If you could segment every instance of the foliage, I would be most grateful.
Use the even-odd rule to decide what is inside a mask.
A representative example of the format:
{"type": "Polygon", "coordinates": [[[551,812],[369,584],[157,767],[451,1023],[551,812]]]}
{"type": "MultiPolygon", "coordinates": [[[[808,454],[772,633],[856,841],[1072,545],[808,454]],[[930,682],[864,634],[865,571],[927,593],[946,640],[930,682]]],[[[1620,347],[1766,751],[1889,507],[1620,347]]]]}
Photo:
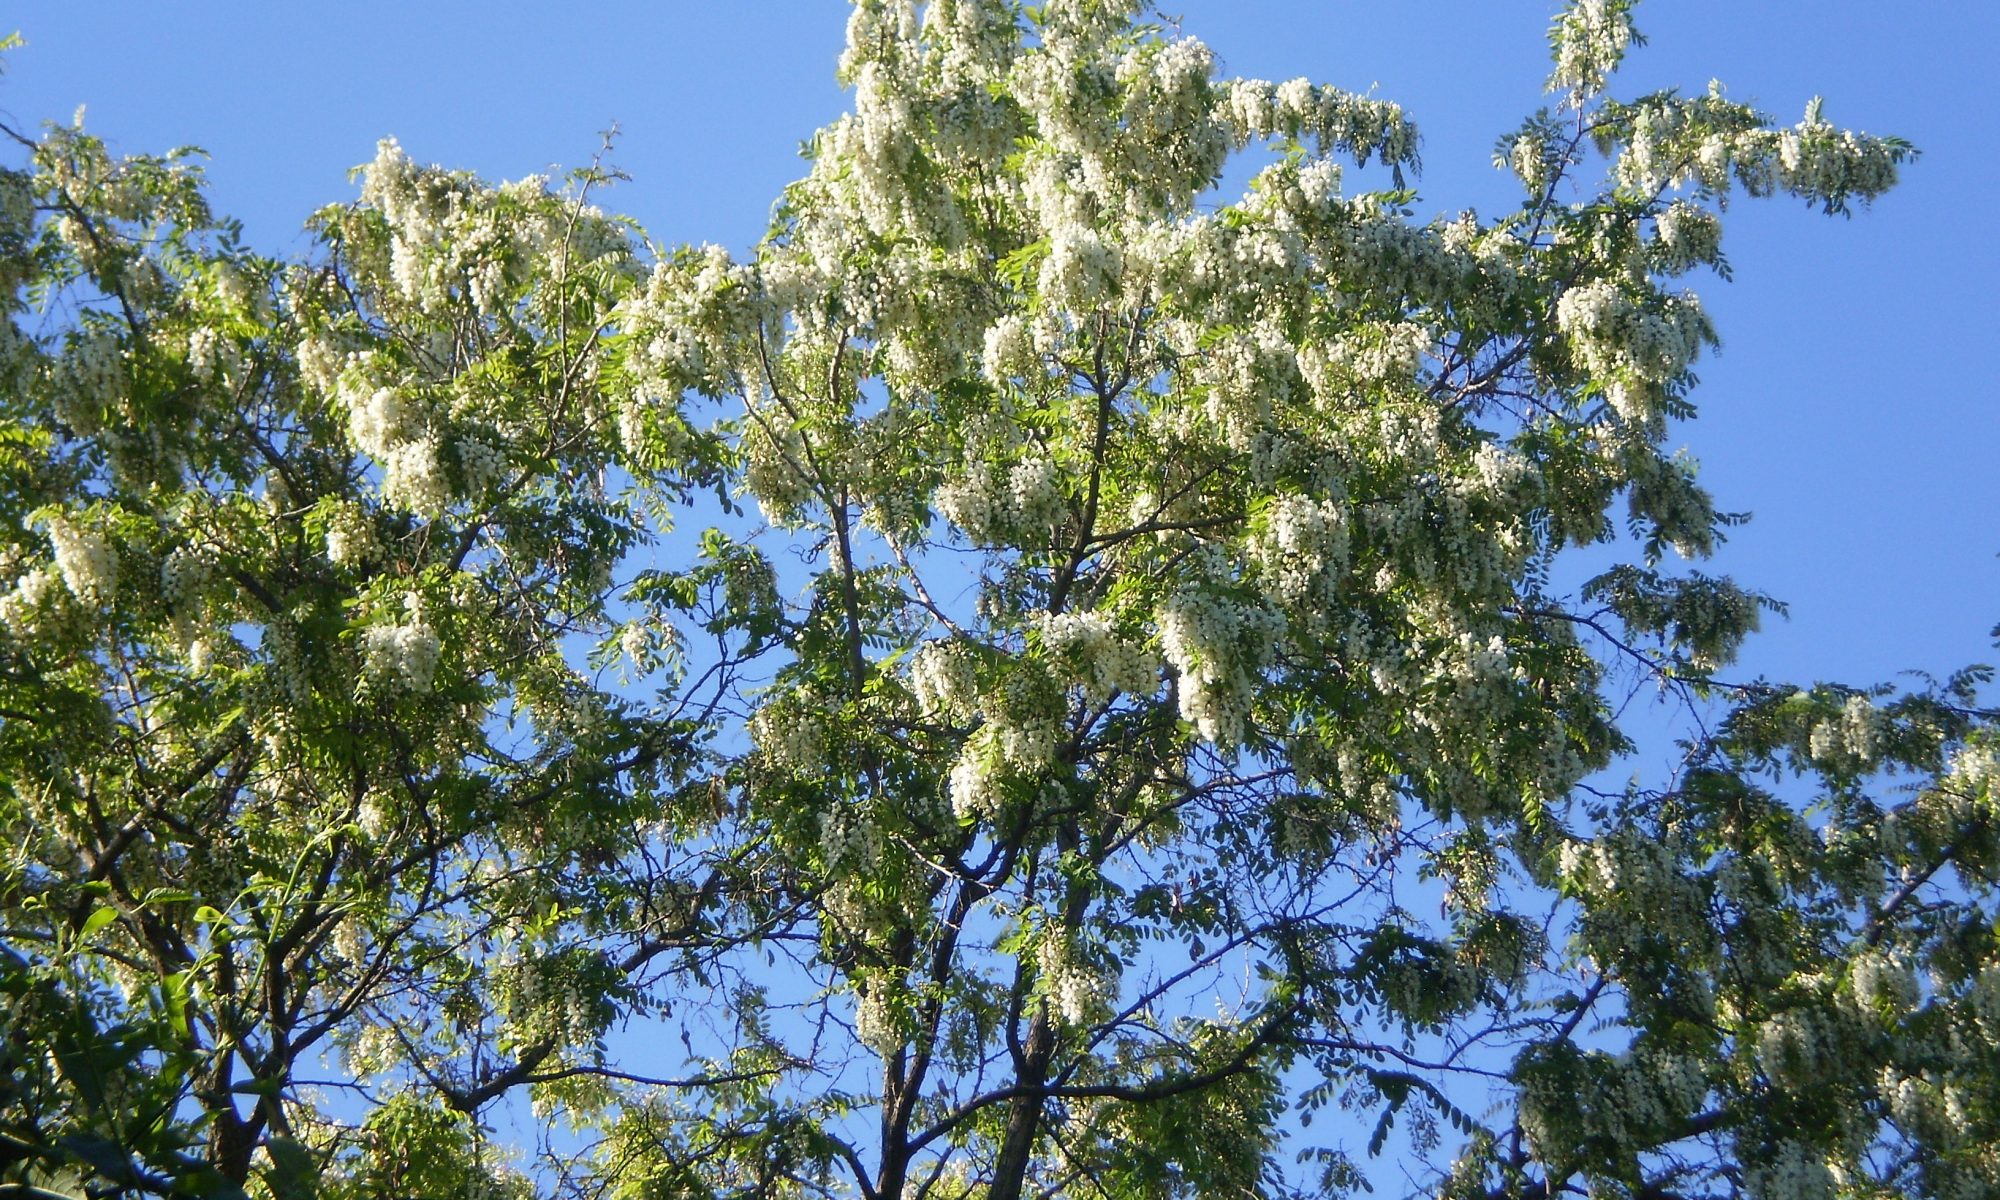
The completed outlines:
{"type": "Polygon", "coordinates": [[[856,108],[820,133],[755,253],[656,246],[591,203],[609,168],[494,187],[381,147],[354,201],[315,216],[316,250],[291,263],[254,255],[204,201],[194,154],[118,160],[78,127],[12,134],[25,160],[0,172],[1,529],[0,986],[7,996],[0,1180],[61,1195],[1168,1196],[1320,1194],[1369,1186],[1377,1153],[1441,1195],[1984,1195],[2000,1187],[2000,963],[1994,911],[1996,746],[1974,672],[1912,695],[1715,681],[1769,600],[1668,559],[1702,557],[1729,522],[1666,443],[1715,332],[1682,275],[1717,270],[1726,198],[1782,192],[1837,213],[1885,192],[1912,149],[1806,117],[1788,128],[1721,96],[1604,94],[1635,33],[1628,4],[1582,0],[1553,27],[1555,102],[1498,144],[1523,198],[1508,215],[1413,221],[1417,130],[1394,104],[1304,82],[1232,80],[1134,0],[859,0],[840,67],[856,108]],[[1665,788],[1606,794],[1590,781],[1629,746],[1606,700],[1608,680],[1635,675],[1729,708],[1665,788]],[[1616,540],[1621,515],[1632,555],[1569,593],[1553,583],[1570,547],[1616,540]],[[549,1124],[538,1152],[494,1146],[487,1118],[505,1109],[549,1124]],[[1239,201],[1213,199],[1241,155],[1264,163],[1239,201]]]}

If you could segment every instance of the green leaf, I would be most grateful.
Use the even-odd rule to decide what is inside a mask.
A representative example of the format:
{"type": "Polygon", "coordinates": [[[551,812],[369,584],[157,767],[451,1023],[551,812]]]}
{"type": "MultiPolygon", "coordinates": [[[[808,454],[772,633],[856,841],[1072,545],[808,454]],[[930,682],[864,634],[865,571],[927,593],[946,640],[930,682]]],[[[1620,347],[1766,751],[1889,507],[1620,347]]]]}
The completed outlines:
{"type": "Polygon", "coordinates": [[[61,1138],[57,1144],[75,1159],[87,1165],[104,1178],[122,1185],[137,1186],[140,1181],[127,1151],[116,1142],[100,1135],[88,1134],[76,1134],[61,1138]]]}
{"type": "Polygon", "coordinates": [[[117,919],[119,914],[115,908],[107,905],[94,909],[86,918],[79,932],[79,940],[86,940],[117,919]]]}
{"type": "Polygon", "coordinates": [[[1367,1144],[1367,1153],[1371,1158],[1379,1155],[1386,1141],[1387,1136],[1394,1123],[1394,1107],[1384,1111],[1377,1123],[1367,1144]]]}
{"type": "Polygon", "coordinates": [[[264,1144],[271,1163],[264,1173],[264,1179],[277,1200],[310,1200],[318,1194],[319,1169],[314,1157],[304,1145],[290,1138],[273,1137],[264,1144]]]}
{"type": "Polygon", "coordinates": [[[161,992],[170,1025],[176,1035],[182,1038],[188,1037],[191,1031],[188,1012],[191,971],[183,971],[166,975],[161,982],[161,992]]]}

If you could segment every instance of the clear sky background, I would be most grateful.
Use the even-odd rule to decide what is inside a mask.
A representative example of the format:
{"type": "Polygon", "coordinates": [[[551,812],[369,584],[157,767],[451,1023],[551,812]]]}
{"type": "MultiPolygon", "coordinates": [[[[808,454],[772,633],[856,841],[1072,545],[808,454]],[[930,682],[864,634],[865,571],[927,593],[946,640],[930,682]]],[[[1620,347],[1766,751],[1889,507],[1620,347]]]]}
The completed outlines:
{"type": "MultiPolygon", "coordinates": [[[[1737,279],[1693,278],[1721,329],[1725,351],[1699,363],[1701,418],[1678,430],[1722,508],[1755,513],[1711,566],[1791,603],[1791,618],[1768,621],[1735,674],[1861,682],[1996,658],[1987,633],[2000,616],[2000,429],[1992,401],[2000,241],[1990,209],[2000,192],[2000,107],[1985,79],[2000,44],[2000,4],[1955,0],[1892,7],[1875,0],[1653,0],[1638,11],[1651,45],[1636,52],[1613,89],[1619,96],[1722,79],[1732,94],[1792,123],[1816,93],[1835,123],[1910,139],[1924,151],[1897,191],[1853,220],[1829,219],[1792,202],[1738,200],[1724,228],[1737,279]]],[[[137,0],[28,0],[7,5],[0,27],[26,36],[0,83],[0,115],[27,127],[88,105],[87,126],[128,154],[194,143],[210,152],[213,203],[244,221],[251,244],[271,254],[306,249],[299,226],[314,208],[354,197],[346,174],[391,133],[417,158],[504,179],[588,162],[612,122],[622,130],[612,161],[634,176],[601,203],[636,218],[662,243],[716,241],[739,251],[757,240],[782,185],[803,173],[798,144],[847,106],[831,75],[848,9],[838,0],[726,0],[662,2],[142,3],[137,0]]],[[[1424,131],[1421,211],[1501,210],[1516,193],[1489,161],[1493,140],[1542,103],[1550,0],[1181,0],[1166,7],[1234,73],[1274,79],[1303,75],[1402,102],[1424,131]]]]}

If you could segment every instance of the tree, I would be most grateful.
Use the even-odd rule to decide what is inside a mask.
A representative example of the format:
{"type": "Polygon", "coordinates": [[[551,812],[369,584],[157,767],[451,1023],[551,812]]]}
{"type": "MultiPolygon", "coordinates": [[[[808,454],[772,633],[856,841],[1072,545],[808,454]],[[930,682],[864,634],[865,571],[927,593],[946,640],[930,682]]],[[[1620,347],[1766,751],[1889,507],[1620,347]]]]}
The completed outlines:
{"type": "MultiPolygon", "coordinates": [[[[611,566],[689,489],[717,479],[723,444],[641,397],[608,314],[643,279],[630,233],[585,202],[598,173],[582,172],[562,196],[537,179],[500,189],[413,165],[390,144],[367,174],[362,203],[317,217],[325,257],[291,266],[250,255],[208,211],[187,157],[114,161],[80,129],[51,128],[5,178],[8,296],[57,317],[56,332],[32,336],[8,321],[8,559],[6,709],[8,989],[14,998],[5,1145],[31,1179],[80,1169],[109,1189],[223,1191],[244,1185],[261,1148],[283,1192],[316,1155],[361,1149],[354,1175],[406,1192],[393,1158],[434,1098],[465,1114],[531,1077],[558,1091],[619,1009],[646,996],[661,956],[701,944],[724,850],[671,835],[684,817],[707,821],[708,787],[690,785],[714,699],[697,684],[650,705],[612,694],[580,674],[569,643],[604,626],[611,566]],[[299,1073],[334,1045],[357,1076],[393,1057],[423,1079],[426,1099],[376,1108],[362,1143],[331,1132],[302,1097],[299,1073]]],[[[677,649],[652,602],[629,592],[611,646],[643,672],[663,669],[677,649]]],[[[721,589],[720,574],[686,581],[689,608],[721,589]]]]}
{"type": "Polygon", "coordinates": [[[320,250],[296,264],[255,257],[209,214],[187,158],[114,160],[77,128],[21,136],[0,241],[18,321],[9,322],[5,721],[8,1085],[0,1146],[19,1187],[126,1194],[752,1196],[1297,1195],[1362,1187],[1388,1141],[1418,1186],[1456,1196],[1983,1195],[2000,1186],[1993,739],[1974,671],[1914,695],[1717,681],[1766,598],[1666,560],[1704,556],[1729,520],[1664,445],[1713,331],[1681,275],[1719,269],[1723,202],[1782,192],[1837,213],[1886,191],[1911,147],[1806,118],[1787,128],[1714,92],[1611,100],[1606,81],[1635,35],[1627,3],[1586,0],[1553,27],[1555,102],[1498,145],[1524,196],[1507,216],[1415,223],[1416,129],[1393,104],[1306,83],[1221,80],[1205,48],[1149,22],[1140,3],[860,2],[840,68],[856,110],[820,133],[755,256],[655,247],[589,203],[610,169],[493,188],[382,147],[355,202],[315,217],[320,250]],[[1604,698],[1607,678],[1635,674],[1730,709],[1662,788],[1604,792],[1593,775],[1631,747],[1604,698]],[[480,1122],[517,1097],[557,1127],[533,1163],[503,1161],[480,1122]],[[1569,595],[1555,583],[1567,548],[1612,540],[1622,504],[1631,554],[1569,595]],[[613,1049],[622,1022],[672,1030],[688,1061],[662,1069],[613,1049]],[[1233,155],[1268,159],[1239,202],[1209,202],[1233,155]],[[1344,193],[1342,159],[1388,171],[1387,189],[1344,193]],[[713,523],[678,559],[661,533],[713,523]]]}

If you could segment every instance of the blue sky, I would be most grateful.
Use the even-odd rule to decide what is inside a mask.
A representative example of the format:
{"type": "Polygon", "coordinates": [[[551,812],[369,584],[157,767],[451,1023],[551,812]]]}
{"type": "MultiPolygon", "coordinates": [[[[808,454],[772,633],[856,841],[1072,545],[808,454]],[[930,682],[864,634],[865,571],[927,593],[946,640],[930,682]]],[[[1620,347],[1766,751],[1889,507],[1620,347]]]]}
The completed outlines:
{"type": "MultiPolygon", "coordinates": [[[[1986,632],[2000,617],[2000,429],[1988,396],[2000,244],[1981,208],[1996,192],[2000,139],[1983,79],[2000,36],[2000,5],[1950,0],[1902,9],[1851,0],[1798,4],[1655,0],[1638,11],[1651,44],[1634,55],[1616,93],[1724,81],[1732,94],[1792,122],[1816,93],[1835,122],[1912,139],[1925,153],[1895,193],[1854,220],[1828,219],[1793,203],[1739,201],[1725,225],[1736,280],[1695,279],[1724,336],[1724,352],[1701,363],[1700,419],[1678,431],[1723,508],[1755,513],[1712,566],[1790,602],[1793,614],[1753,640],[1738,675],[1871,681],[1911,666],[1938,672],[1995,655],[1986,632]]],[[[831,76],[847,8],[836,0],[740,0],[734,3],[535,3],[152,4],[129,0],[27,0],[3,19],[27,38],[0,82],[0,115],[27,127],[89,105],[88,126],[127,153],[196,143],[211,153],[212,198],[267,253],[303,249],[298,227],[312,209],[353,196],[346,172],[391,133],[416,157],[504,179],[588,161],[613,121],[623,130],[613,160],[634,177],[602,202],[641,221],[658,240],[750,244],[782,185],[802,172],[797,145],[846,105],[831,76]]],[[[1166,6],[1235,73],[1278,79],[1301,74],[1402,102],[1425,133],[1422,211],[1497,210],[1513,193],[1487,160],[1494,139],[1540,103],[1550,3],[1521,0],[1358,4],[1341,0],[1183,0],[1166,6]]]]}

